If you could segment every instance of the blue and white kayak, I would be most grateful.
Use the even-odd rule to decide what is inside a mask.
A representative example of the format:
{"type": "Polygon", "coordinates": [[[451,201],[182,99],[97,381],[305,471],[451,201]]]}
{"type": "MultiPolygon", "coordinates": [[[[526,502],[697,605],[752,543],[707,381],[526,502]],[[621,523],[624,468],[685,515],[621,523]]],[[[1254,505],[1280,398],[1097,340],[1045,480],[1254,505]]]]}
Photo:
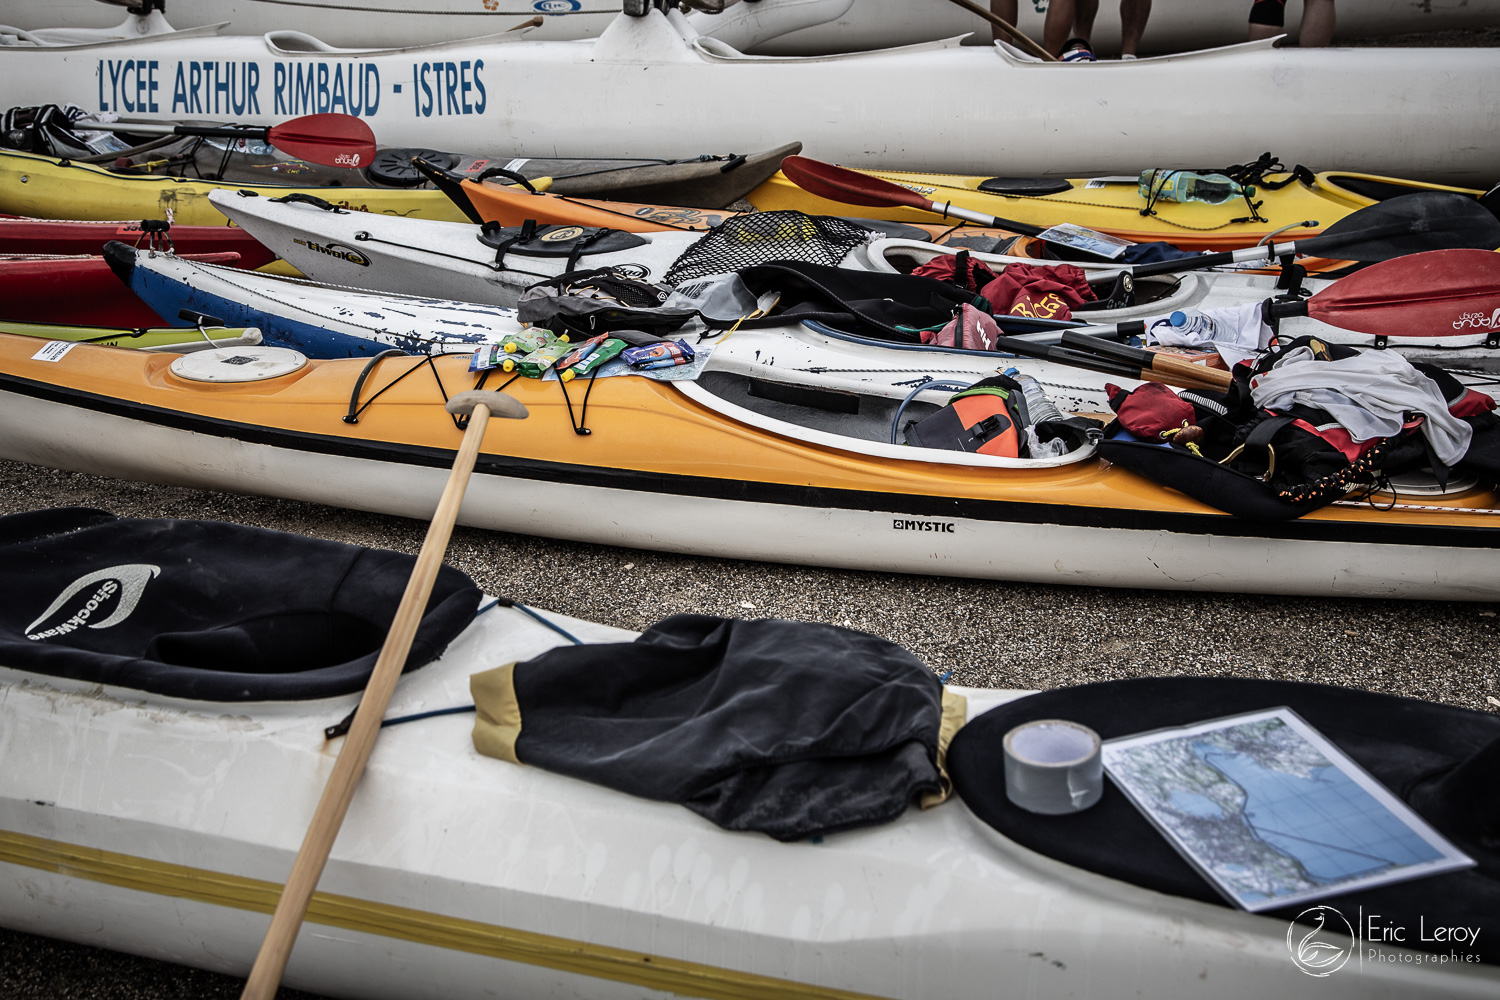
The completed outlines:
{"type": "Polygon", "coordinates": [[[443,353],[464,350],[464,346],[497,342],[506,334],[521,329],[513,309],[438,298],[362,292],[347,288],[208,265],[173,255],[143,251],[116,242],[105,245],[105,256],[119,277],[170,325],[184,324],[183,309],[226,321],[230,326],[258,326],[267,345],[293,348],[311,357],[327,358],[372,355],[393,349],[413,354],[443,353]]]}

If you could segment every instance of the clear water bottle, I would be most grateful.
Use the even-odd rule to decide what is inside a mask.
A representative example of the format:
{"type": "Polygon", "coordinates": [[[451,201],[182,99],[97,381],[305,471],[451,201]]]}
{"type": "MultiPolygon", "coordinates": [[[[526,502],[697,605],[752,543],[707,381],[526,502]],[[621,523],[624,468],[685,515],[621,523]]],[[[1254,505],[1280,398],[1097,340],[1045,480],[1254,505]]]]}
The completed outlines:
{"type": "Polygon", "coordinates": [[[1005,373],[1022,387],[1027,419],[1031,425],[1046,421],[1063,419],[1062,414],[1050,400],[1039,382],[1032,376],[1020,373],[1018,369],[1010,369],[1005,373]]]}
{"type": "Polygon", "coordinates": [[[1064,419],[1062,414],[1047,396],[1041,385],[1034,377],[1020,373],[1018,369],[1011,368],[1004,373],[1020,385],[1023,393],[1025,415],[1028,422],[1024,429],[1028,455],[1033,459],[1052,458],[1066,453],[1066,444],[1061,437],[1046,441],[1041,441],[1035,429],[1036,425],[1043,422],[1064,419]]]}
{"type": "MultiPolygon", "coordinates": [[[[1141,197],[1148,202],[1154,200],[1177,202],[1194,201],[1211,204],[1220,204],[1247,193],[1245,188],[1225,175],[1218,173],[1201,173],[1185,170],[1169,170],[1154,168],[1140,172],[1139,191],[1141,197]]],[[[1252,187],[1248,193],[1254,194],[1252,187]]]]}
{"type": "Polygon", "coordinates": [[[1214,317],[1196,309],[1174,311],[1168,318],[1168,324],[1183,336],[1201,336],[1211,340],[1220,339],[1221,329],[1214,317]]]}

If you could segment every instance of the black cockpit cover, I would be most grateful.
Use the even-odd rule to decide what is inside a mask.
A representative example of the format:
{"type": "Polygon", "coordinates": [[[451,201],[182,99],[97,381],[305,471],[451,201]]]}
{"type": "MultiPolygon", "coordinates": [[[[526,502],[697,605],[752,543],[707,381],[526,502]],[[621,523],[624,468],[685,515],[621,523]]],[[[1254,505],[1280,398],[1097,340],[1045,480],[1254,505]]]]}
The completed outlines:
{"type": "MultiPolygon", "coordinates": [[[[334,696],[360,690],[370,674],[415,562],[413,556],[215,521],[123,518],[88,508],[56,508],[0,517],[0,664],[21,670],[206,701],[300,700],[334,696]]],[[[405,667],[409,671],[434,659],[472,619],[481,593],[463,573],[442,567],[405,667]]]]}
{"type": "MultiPolygon", "coordinates": [[[[1110,681],[1046,691],[1013,701],[976,717],[952,741],[947,760],[956,791],[971,810],[1000,833],[1030,849],[1068,864],[1163,893],[1228,906],[1207,880],[1182,857],[1112,781],[1106,780],[1103,798],[1091,808],[1072,815],[1035,815],[1016,806],[1006,797],[1002,744],[1005,733],[1022,723],[1055,717],[1085,724],[1107,739],[1282,706],[1292,709],[1478,863],[1475,867],[1347,892],[1316,901],[1337,908],[1354,925],[1357,913],[1379,916],[1382,926],[1410,928],[1400,944],[1410,949],[1448,953],[1452,942],[1420,939],[1419,926],[1459,925],[1480,930],[1475,942],[1458,948],[1464,962],[1500,963],[1500,767],[1500,717],[1489,713],[1377,693],[1312,683],[1240,678],[1166,677],[1110,681]]],[[[1318,917],[1313,903],[1263,911],[1269,917],[1312,923],[1318,917]]]]}

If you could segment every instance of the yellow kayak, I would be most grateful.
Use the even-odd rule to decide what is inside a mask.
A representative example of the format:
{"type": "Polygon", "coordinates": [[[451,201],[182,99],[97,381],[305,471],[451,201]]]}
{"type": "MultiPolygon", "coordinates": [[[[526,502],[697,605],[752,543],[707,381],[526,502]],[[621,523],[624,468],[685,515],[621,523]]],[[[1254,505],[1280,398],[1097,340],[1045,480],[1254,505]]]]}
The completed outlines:
{"type": "Polygon", "coordinates": [[[442,221],[465,221],[464,217],[441,191],[403,189],[391,187],[305,187],[235,182],[223,183],[157,175],[125,176],[96,165],[82,164],[19,151],[5,150],[0,151],[0,213],[42,218],[61,218],[85,220],[168,219],[179,225],[228,225],[228,220],[207,200],[210,191],[247,189],[272,198],[300,191],[348,209],[442,221]]]}
{"type": "MultiPolygon", "coordinates": [[[[1006,178],[865,170],[870,175],[915,190],[930,200],[1043,227],[1066,222],[1140,242],[1163,240],[1184,248],[1220,251],[1256,244],[1273,233],[1288,241],[1313,236],[1353,211],[1397,195],[1419,191],[1449,191],[1480,197],[1477,190],[1343,171],[1265,174],[1264,182],[1273,185],[1291,179],[1282,187],[1257,186],[1249,200],[1239,196],[1221,204],[1157,200],[1149,212],[1136,178],[1006,178]]],[[[811,195],[779,172],[746,196],[758,210],[795,209],[814,214],[848,214],[848,206],[811,195]]],[[[935,214],[907,207],[873,208],[861,206],[859,215],[907,222],[931,222],[935,214]]]]}
{"type": "MultiPolygon", "coordinates": [[[[845,568],[1072,585],[1493,601],[1500,593],[1495,489],[1457,483],[1446,493],[1329,505],[1290,522],[1236,519],[1100,459],[1091,440],[1056,458],[1021,459],[889,443],[895,407],[917,420],[943,405],[935,400],[911,402],[908,387],[847,380],[847,391],[787,397],[799,385],[762,363],[747,371],[721,370],[711,362],[696,380],[656,381],[642,376],[602,377],[592,385],[586,416],[579,407],[585,392],[557,381],[489,379],[525,405],[529,418],[490,425],[458,521],[476,527],[601,544],[845,568]],[[569,518],[557,511],[597,512],[569,518]]],[[[36,340],[0,335],[0,458],[149,481],[287,497],[412,517],[429,517],[460,439],[443,398],[486,379],[469,371],[472,354],[312,360],[290,349],[259,347],[172,357],[79,344],[54,364],[38,358],[36,340]]]]}
{"type": "MultiPolygon", "coordinates": [[[[78,343],[168,352],[218,347],[260,344],[260,332],[254,328],[207,328],[207,337],[196,328],[116,328],[0,321],[0,333],[19,335],[53,342],[78,343]]],[[[54,351],[58,356],[66,352],[54,351]]]]}

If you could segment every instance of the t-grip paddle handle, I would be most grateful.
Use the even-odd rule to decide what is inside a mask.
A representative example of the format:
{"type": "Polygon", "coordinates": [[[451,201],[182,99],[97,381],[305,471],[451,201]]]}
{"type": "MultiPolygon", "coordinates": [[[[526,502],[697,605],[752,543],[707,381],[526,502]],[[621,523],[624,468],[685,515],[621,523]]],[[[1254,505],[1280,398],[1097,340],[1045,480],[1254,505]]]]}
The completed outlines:
{"type": "Polygon", "coordinates": [[[445,409],[451,414],[458,416],[471,416],[479,405],[485,405],[490,416],[504,418],[523,419],[528,416],[528,409],[512,396],[498,391],[488,390],[469,390],[457,394],[448,400],[445,409]]]}

